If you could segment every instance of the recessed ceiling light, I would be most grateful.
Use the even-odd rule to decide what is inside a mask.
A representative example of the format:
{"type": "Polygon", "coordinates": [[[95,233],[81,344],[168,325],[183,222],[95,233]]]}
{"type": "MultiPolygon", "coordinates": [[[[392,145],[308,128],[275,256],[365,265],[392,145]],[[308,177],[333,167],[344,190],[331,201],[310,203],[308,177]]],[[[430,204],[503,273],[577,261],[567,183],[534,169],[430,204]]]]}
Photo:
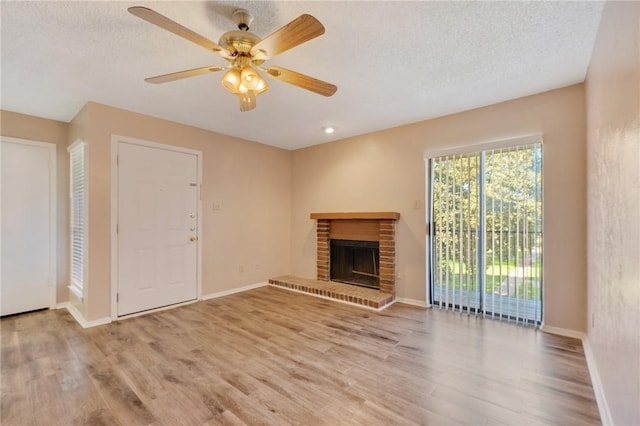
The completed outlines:
{"type": "Polygon", "coordinates": [[[329,126],[324,128],[325,133],[330,134],[334,132],[335,131],[334,127],[329,126]]]}

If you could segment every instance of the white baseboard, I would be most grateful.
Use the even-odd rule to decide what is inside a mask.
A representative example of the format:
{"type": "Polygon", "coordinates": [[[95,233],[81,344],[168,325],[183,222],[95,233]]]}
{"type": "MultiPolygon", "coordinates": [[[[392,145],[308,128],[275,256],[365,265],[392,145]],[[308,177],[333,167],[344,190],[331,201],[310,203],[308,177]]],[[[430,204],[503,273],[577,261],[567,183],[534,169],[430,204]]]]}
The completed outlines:
{"type": "Polygon", "coordinates": [[[612,426],[614,425],[605,395],[596,362],[586,333],[573,330],[549,326],[543,324],[540,330],[553,334],[580,339],[583,347],[586,361],[600,416],[603,426],[612,426]]]}
{"type": "Polygon", "coordinates": [[[581,340],[583,340],[586,336],[584,332],[556,327],[545,325],[547,324],[543,324],[540,328],[543,332],[569,337],[581,340]]]}
{"type": "Polygon", "coordinates": [[[207,300],[226,296],[262,287],[268,285],[267,281],[258,283],[252,284],[245,286],[228,290],[223,291],[209,294],[205,295],[202,295],[201,300],[207,300]]]}
{"type": "Polygon", "coordinates": [[[431,306],[424,301],[415,299],[396,297],[396,302],[399,303],[405,304],[418,307],[427,308],[431,306]]]}
{"type": "Polygon", "coordinates": [[[119,321],[137,317],[149,314],[165,311],[184,306],[198,302],[199,301],[195,299],[187,301],[165,306],[158,308],[147,310],[126,315],[125,315],[112,319],[114,321],[119,321]]]}
{"type": "MultiPolygon", "coordinates": [[[[85,319],[84,315],[72,304],[68,302],[64,302],[56,305],[56,309],[66,309],[83,328],[88,328],[108,324],[114,321],[109,317],[102,318],[95,320],[89,321],[85,319]]],[[[201,300],[206,300],[225,296],[250,290],[268,285],[267,281],[245,286],[238,288],[201,296],[201,300]]],[[[145,312],[118,318],[118,320],[125,319],[149,313],[152,311],[145,311],[145,312]]],[[[154,311],[164,310],[195,302],[191,301],[183,304],[160,308],[154,311]]]]}
{"type": "Polygon", "coordinates": [[[94,320],[90,321],[86,320],[82,314],[75,306],[68,302],[64,302],[57,305],[57,309],[66,309],[73,317],[83,328],[88,328],[108,324],[112,322],[111,318],[107,317],[94,320]]]}
{"type": "Polygon", "coordinates": [[[586,334],[582,341],[588,368],[599,412],[603,426],[612,426],[614,425],[605,395],[596,362],[590,344],[588,337],[586,334]]]}

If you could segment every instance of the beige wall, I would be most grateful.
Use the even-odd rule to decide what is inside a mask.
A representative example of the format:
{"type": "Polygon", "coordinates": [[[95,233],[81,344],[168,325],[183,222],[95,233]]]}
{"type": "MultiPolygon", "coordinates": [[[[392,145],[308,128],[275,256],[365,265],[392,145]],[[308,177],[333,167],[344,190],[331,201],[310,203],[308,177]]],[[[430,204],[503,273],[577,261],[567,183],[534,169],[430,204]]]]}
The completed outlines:
{"type": "Polygon", "coordinates": [[[69,257],[68,236],[69,230],[68,207],[68,180],[69,164],[66,150],[68,125],[65,123],[3,110],[0,113],[0,129],[2,135],[18,138],[56,144],[56,161],[57,223],[57,263],[56,267],[57,303],[67,302],[68,298],[69,273],[68,262],[69,257]]]}
{"type": "MultiPolygon", "coordinates": [[[[88,291],[85,309],[88,321],[110,316],[110,168],[111,138],[113,134],[203,151],[203,230],[200,235],[203,249],[203,295],[215,293],[265,281],[269,278],[289,272],[290,248],[290,224],[291,152],[280,149],[94,103],[85,106],[88,123],[85,135],[89,151],[89,268],[88,291]],[[213,202],[221,204],[221,210],[213,211],[213,202]]],[[[77,129],[84,128],[82,120],[78,120],[77,129]]]]}
{"type": "Polygon", "coordinates": [[[483,108],[339,141],[293,151],[291,273],[308,277],[315,277],[315,222],[309,219],[310,212],[354,211],[398,211],[402,215],[397,227],[397,296],[425,301],[425,166],[422,155],[427,150],[475,144],[536,133],[544,133],[544,232],[545,236],[544,283],[545,325],[579,331],[585,329],[586,289],[585,265],[586,245],[585,121],[584,88],[581,84],[483,108]],[[413,208],[414,200],[420,200],[422,207],[418,210],[413,208]]]}
{"type": "MultiPolygon", "coordinates": [[[[573,330],[583,330],[586,324],[585,247],[584,93],[582,84],[450,116],[291,152],[151,117],[93,103],[87,104],[68,126],[60,122],[56,131],[44,130],[38,139],[50,139],[58,133],[62,195],[67,199],[68,160],[65,147],[80,137],[88,143],[90,187],[89,270],[86,301],[72,300],[89,321],[110,315],[110,150],[112,134],[203,150],[204,158],[203,213],[203,295],[219,292],[263,281],[273,276],[289,272],[311,277],[315,276],[315,223],[308,218],[312,211],[399,211],[402,216],[397,228],[398,297],[425,300],[424,150],[472,144],[536,133],[544,133],[545,170],[545,324],[573,330]],[[223,207],[220,211],[212,211],[214,201],[223,207]],[[413,209],[414,200],[420,200],[421,209],[413,209]]],[[[32,129],[41,120],[30,116],[27,123],[20,125],[19,115],[3,112],[3,132],[13,136],[38,138],[26,130],[9,132],[15,128],[32,129]]],[[[67,269],[67,238],[60,243],[61,299],[66,301],[67,269]]],[[[67,203],[58,203],[66,209],[59,213],[63,237],[67,235],[67,203]]]]}
{"type": "Polygon", "coordinates": [[[588,143],[587,154],[588,176],[588,341],[591,348],[599,375],[612,422],[617,425],[640,425],[640,2],[606,2],[586,81],[587,123],[588,143]]]}

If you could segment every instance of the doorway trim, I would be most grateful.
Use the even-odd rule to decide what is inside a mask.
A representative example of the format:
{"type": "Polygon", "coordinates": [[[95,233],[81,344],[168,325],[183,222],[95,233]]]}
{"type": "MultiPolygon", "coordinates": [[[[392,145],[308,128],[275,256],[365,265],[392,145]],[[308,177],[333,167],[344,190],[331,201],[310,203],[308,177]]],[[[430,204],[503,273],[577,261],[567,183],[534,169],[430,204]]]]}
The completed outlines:
{"type": "Polygon", "coordinates": [[[49,219],[49,231],[50,235],[49,248],[49,309],[57,309],[57,172],[56,159],[57,145],[53,143],[44,142],[5,136],[1,136],[0,141],[5,142],[39,147],[48,149],[49,159],[49,206],[50,210],[49,219]]]}
{"type": "Polygon", "coordinates": [[[196,276],[197,287],[196,300],[202,300],[202,242],[203,238],[202,215],[202,178],[203,174],[202,167],[202,151],[196,150],[129,137],[112,134],[111,139],[111,164],[110,168],[111,180],[110,239],[110,255],[111,259],[110,266],[111,303],[110,316],[114,321],[183,305],[184,303],[148,310],[141,313],[123,316],[117,315],[118,265],[118,235],[117,231],[119,207],[118,202],[118,144],[124,143],[188,154],[195,155],[197,159],[197,189],[198,193],[197,200],[197,220],[198,238],[196,242],[197,246],[197,263],[196,276]]]}

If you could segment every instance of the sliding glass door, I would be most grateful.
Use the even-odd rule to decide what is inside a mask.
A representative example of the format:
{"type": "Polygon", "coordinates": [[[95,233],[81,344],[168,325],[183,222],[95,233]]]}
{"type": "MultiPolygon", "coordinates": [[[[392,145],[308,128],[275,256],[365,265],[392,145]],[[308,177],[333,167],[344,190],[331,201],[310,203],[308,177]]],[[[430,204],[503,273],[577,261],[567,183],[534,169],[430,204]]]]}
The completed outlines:
{"type": "Polygon", "coordinates": [[[440,156],[428,159],[430,194],[429,242],[431,302],[437,307],[538,324],[542,319],[542,151],[540,143],[523,146],[495,149],[463,154],[440,156]]]}

